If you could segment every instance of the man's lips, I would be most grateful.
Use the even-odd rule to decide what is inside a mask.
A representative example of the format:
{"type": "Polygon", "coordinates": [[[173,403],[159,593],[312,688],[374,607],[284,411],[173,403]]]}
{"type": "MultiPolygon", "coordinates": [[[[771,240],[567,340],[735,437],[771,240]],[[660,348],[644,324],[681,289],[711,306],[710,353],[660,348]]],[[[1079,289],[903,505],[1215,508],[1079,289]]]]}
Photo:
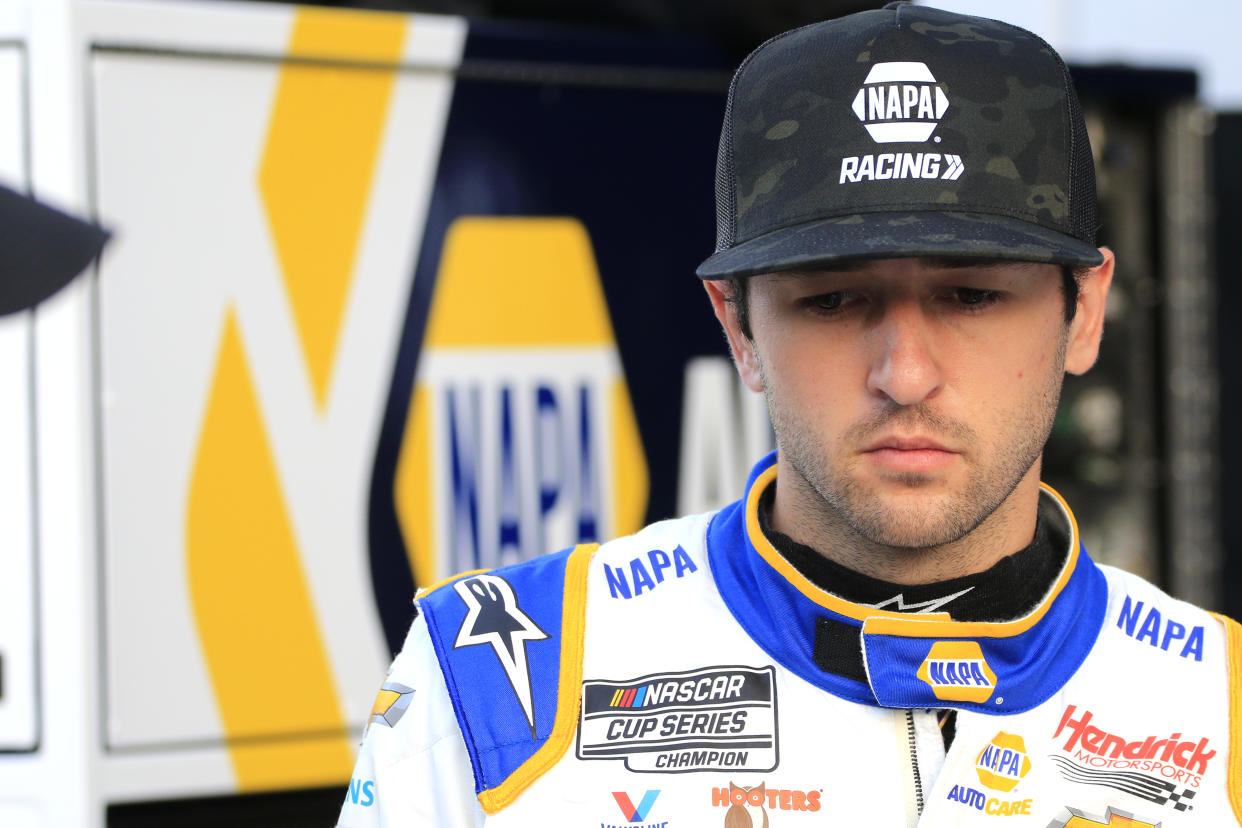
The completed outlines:
{"type": "Polygon", "coordinates": [[[892,449],[902,451],[930,450],[951,452],[952,451],[934,439],[925,437],[903,437],[889,436],[874,441],[863,451],[872,451],[884,449],[892,449]]]}
{"type": "Polygon", "coordinates": [[[875,440],[864,449],[863,453],[870,461],[883,468],[901,472],[936,471],[944,468],[955,460],[959,453],[931,438],[923,437],[905,437],[889,436],[875,440]]]}

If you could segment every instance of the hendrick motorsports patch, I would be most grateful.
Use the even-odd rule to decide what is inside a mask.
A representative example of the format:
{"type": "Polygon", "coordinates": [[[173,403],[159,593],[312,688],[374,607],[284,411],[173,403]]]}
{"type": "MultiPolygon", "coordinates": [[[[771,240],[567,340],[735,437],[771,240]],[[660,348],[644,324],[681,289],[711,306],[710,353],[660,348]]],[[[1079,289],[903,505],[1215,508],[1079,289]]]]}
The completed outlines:
{"type": "Polygon", "coordinates": [[[778,764],[774,668],[723,666],[684,672],[649,675],[625,681],[584,681],[582,688],[582,701],[577,750],[578,759],[623,759],[627,771],[668,773],[723,770],[772,771],[778,764]]]}

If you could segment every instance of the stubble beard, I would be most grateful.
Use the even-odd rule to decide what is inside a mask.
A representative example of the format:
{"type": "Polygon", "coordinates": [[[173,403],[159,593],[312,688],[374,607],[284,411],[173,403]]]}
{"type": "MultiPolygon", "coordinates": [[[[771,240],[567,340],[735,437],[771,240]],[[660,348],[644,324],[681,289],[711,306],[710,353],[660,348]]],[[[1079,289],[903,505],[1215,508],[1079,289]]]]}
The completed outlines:
{"type": "MultiPolygon", "coordinates": [[[[1066,343],[1063,337],[1043,385],[1015,410],[1012,427],[999,435],[999,445],[982,445],[970,425],[943,417],[926,404],[887,407],[835,437],[840,455],[851,459],[838,466],[832,464],[822,436],[795,411],[786,410],[774,400],[760,359],[766,400],[783,463],[793,474],[792,487],[799,492],[798,503],[790,504],[799,514],[799,523],[816,525],[816,535],[893,550],[916,551],[934,549],[961,541],[997,511],[1039,459],[1051,430],[1061,390],[1066,343]],[[935,495],[888,498],[858,476],[851,467],[858,461],[852,453],[872,436],[889,429],[926,433],[965,449],[968,475],[964,486],[935,495]]],[[[915,472],[885,475],[891,491],[893,484],[904,494],[917,495],[919,489],[930,489],[938,483],[934,475],[915,472]]]]}

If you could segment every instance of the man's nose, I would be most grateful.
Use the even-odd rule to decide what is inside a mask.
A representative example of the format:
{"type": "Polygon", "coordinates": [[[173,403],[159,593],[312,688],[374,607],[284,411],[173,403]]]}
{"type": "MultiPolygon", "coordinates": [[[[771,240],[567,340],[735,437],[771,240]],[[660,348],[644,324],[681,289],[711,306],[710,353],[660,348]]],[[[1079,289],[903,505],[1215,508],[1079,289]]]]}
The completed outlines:
{"type": "Polygon", "coordinates": [[[867,380],[868,392],[885,397],[900,406],[915,405],[936,395],[944,384],[944,376],[934,342],[934,322],[928,319],[916,301],[896,303],[887,308],[872,330],[873,356],[867,380]]]}

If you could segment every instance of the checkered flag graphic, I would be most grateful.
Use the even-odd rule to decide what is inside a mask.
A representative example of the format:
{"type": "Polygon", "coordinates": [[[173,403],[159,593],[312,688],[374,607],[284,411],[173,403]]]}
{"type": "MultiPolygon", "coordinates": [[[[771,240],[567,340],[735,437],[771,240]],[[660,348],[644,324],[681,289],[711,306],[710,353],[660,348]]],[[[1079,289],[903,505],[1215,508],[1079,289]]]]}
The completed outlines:
{"type": "Polygon", "coordinates": [[[1170,790],[1165,800],[1157,804],[1165,804],[1171,802],[1175,810],[1182,811],[1190,810],[1193,806],[1186,800],[1190,800],[1195,796],[1195,792],[1184,788],[1181,793],[1176,792],[1176,787],[1170,784],[1170,790]]]}
{"type": "Polygon", "coordinates": [[[1193,809],[1191,802],[1196,792],[1184,787],[1179,790],[1177,786],[1166,780],[1156,779],[1136,772],[1112,771],[1084,768],[1062,756],[1052,755],[1050,757],[1066,780],[1087,785],[1106,786],[1135,796],[1158,805],[1172,804],[1176,811],[1188,811],[1193,809]]]}

